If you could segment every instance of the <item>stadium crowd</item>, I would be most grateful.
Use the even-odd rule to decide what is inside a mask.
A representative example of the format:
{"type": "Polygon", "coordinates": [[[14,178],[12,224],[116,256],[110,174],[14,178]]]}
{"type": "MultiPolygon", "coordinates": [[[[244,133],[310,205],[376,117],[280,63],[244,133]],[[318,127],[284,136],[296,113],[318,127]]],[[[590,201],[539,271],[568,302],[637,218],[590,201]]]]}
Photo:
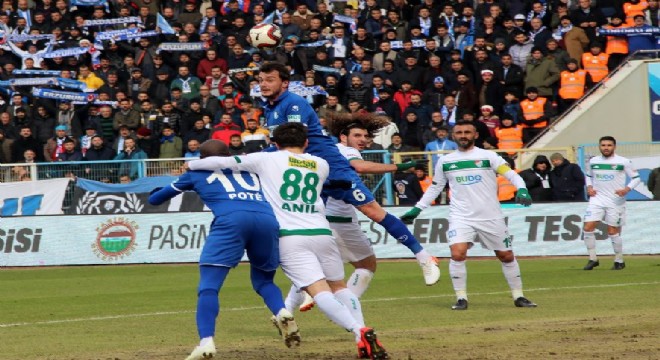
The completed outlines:
{"type": "Polygon", "coordinates": [[[255,69],[268,60],[289,65],[293,81],[300,81],[307,98],[322,119],[330,112],[377,111],[392,116],[392,125],[379,133],[369,148],[394,151],[451,150],[457,145],[448,139],[452,125],[459,119],[474,121],[479,131],[477,146],[492,149],[519,149],[634,51],[655,48],[658,20],[658,1],[585,0],[553,1],[519,0],[437,1],[373,0],[324,3],[308,0],[231,0],[227,1],[127,0],[3,0],[0,15],[0,163],[22,162],[197,157],[199,145],[208,138],[223,140],[234,155],[259,151],[268,145],[269,137],[260,108],[255,69]],[[248,29],[263,22],[278,24],[283,34],[282,45],[274,50],[259,50],[249,46],[248,29]],[[60,94],[73,88],[81,94],[82,101],[60,94]]]}

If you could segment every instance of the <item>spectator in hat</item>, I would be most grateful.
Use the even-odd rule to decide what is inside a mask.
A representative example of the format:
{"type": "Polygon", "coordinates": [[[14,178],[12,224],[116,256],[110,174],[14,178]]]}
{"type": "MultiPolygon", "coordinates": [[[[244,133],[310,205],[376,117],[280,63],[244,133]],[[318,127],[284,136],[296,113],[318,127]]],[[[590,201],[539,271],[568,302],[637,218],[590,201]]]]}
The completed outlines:
{"type": "Polygon", "coordinates": [[[552,107],[551,102],[547,97],[539,96],[539,90],[535,87],[528,87],[526,90],[527,99],[523,100],[520,104],[522,111],[521,125],[523,126],[523,142],[526,144],[547,127],[552,115],[552,107]]]}
{"type": "MultiPolygon", "coordinates": [[[[435,133],[436,138],[430,142],[425,145],[424,151],[429,152],[444,151],[457,150],[458,148],[456,143],[448,138],[449,136],[449,128],[443,125],[436,128],[435,133]]],[[[434,168],[436,164],[439,156],[436,152],[432,156],[432,161],[434,168]]]]}
{"type": "Polygon", "coordinates": [[[578,165],[571,163],[560,153],[553,153],[550,158],[553,168],[550,173],[550,182],[554,201],[586,201],[584,192],[585,182],[585,178],[584,174],[578,165]]]}
{"type": "Polygon", "coordinates": [[[531,56],[526,68],[525,85],[528,87],[534,87],[538,89],[538,95],[545,97],[552,97],[558,81],[559,79],[559,70],[553,60],[545,57],[541,48],[534,47],[531,52],[531,56]]]}
{"type": "Polygon", "coordinates": [[[602,52],[603,48],[602,43],[595,41],[591,43],[589,51],[582,55],[582,63],[583,67],[589,74],[594,83],[597,83],[604,79],[608,75],[609,69],[608,65],[609,59],[609,55],[602,52]]]}
{"type": "Polygon", "coordinates": [[[390,145],[386,148],[390,153],[401,152],[411,152],[416,150],[410,146],[406,145],[403,141],[403,136],[399,133],[394,133],[391,137],[391,141],[390,145]]]}
{"type": "MultiPolygon", "coordinates": [[[[207,127],[203,119],[199,119],[194,122],[192,129],[186,133],[183,137],[183,142],[185,145],[189,144],[191,140],[196,140],[200,144],[209,139],[210,137],[210,131],[207,127]]],[[[192,149],[188,148],[185,150],[189,151],[192,149]]]]}
{"type": "Polygon", "coordinates": [[[92,146],[91,142],[92,138],[98,135],[96,127],[91,123],[90,123],[84,127],[84,133],[81,137],[79,141],[81,153],[84,156],[87,150],[92,146]]]}
{"type": "Polygon", "coordinates": [[[478,106],[481,108],[486,105],[491,106],[493,115],[497,115],[502,113],[502,108],[504,97],[504,88],[496,78],[493,70],[489,69],[485,69],[481,71],[481,81],[477,90],[478,106]]]}
{"type": "Polygon", "coordinates": [[[525,182],[527,188],[534,202],[550,202],[552,199],[552,191],[550,180],[551,163],[545,155],[538,155],[534,161],[532,167],[523,171],[519,174],[525,182]]]}
{"type": "Polygon", "coordinates": [[[417,114],[412,110],[406,110],[404,113],[399,129],[404,143],[414,150],[411,151],[418,151],[424,147],[423,139],[423,135],[426,125],[419,120],[417,114]]]}
{"type": "Polygon", "coordinates": [[[513,57],[509,54],[504,54],[501,58],[501,65],[494,70],[496,78],[502,86],[504,92],[510,92],[519,98],[522,96],[524,85],[524,70],[519,66],[513,63],[513,57]]]}
{"type": "Polygon", "coordinates": [[[59,125],[55,127],[55,136],[49,139],[44,147],[43,158],[50,162],[55,161],[59,161],[59,157],[64,151],[63,145],[65,140],[69,139],[73,141],[75,146],[75,140],[69,136],[67,136],[67,131],[68,129],[66,125],[59,125]]]}
{"type": "Polygon", "coordinates": [[[204,115],[211,115],[201,107],[201,100],[198,98],[194,98],[190,100],[189,109],[181,116],[181,120],[178,132],[181,136],[185,136],[193,127],[195,122],[202,119],[204,115]]]}
{"type": "Polygon", "coordinates": [[[427,87],[424,93],[422,99],[423,103],[428,104],[432,107],[433,110],[439,110],[444,104],[444,99],[449,93],[445,86],[445,82],[443,76],[437,76],[433,79],[433,83],[432,87],[427,87]]]}
{"type": "Polygon", "coordinates": [[[494,114],[494,110],[493,106],[487,104],[480,107],[480,116],[477,120],[487,125],[491,137],[495,137],[495,129],[499,126],[500,122],[498,115],[494,114]]]}
{"type": "Polygon", "coordinates": [[[16,109],[15,114],[13,121],[15,127],[19,128],[23,126],[28,126],[32,129],[34,129],[35,125],[33,120],[32,118],[27,116],[26,110],[23,108],[20,108],[16,109]]]}
{"type": "MultiPolygon", "coordinates": [[[[48,139],[54,136],[54,128],[58,125],[55,119],[45,106],[38,106],[36,113],[34,117],[34,134],[37,139],[44,145],[48,139]]],[[[1,124],[0,128],[2,128],[1,124]]]]}
{"type": "Polygon", "coordinates": [[[579,69],[577,60],[573,59],[569,59],[566,70],[565,70],[560,73],[560,84],[558,93],[560,100],[559,108],[561,112],[565,111],[574,103],[584,95],[587,89],[593,85],[590,74],[585,70],[579,69]]]}
{"type": "Polygon", "coordinates": [[[12,162],[18,163],[24,160],[24,155],[25,151],[30,150],[34,152],[36,157],[36,160],[40,162],[44,160],[44,148],[39,141],[32,136],[32,131],[30,127],[26,125],[19,128],[19,133],[18,137],[14,142],[12,148],[12,162]]]}
{"type": "MultiPolygon", "coordinates": [[[[628,36],[612,36],[608,35],[606,38],[606,42],[605,53],[609,55],[608,66],[610,72],[620,65],[625,59],[629,53],[628,44],[628,36]]],[[[607,30],[614,29],[620,29],[626,27],[623,21],[623,16],[617,13],[611,16],[609,24],[603,26],[602,28],[607,30]]],[[[651,26],[657,26],[657,19],[656,21],[656,25],[651,26]]],[[[654,2],[657,6],[657,1],[654,2]]]]}
{"type": "Polygon", "coordinates": [[[567,16],[562,16],[560,20],[560,26],[557,31],[559,35],[555,36],[563,39],[564,46],[570,57],[580,61],[585,48],[587,47],[590,41],[585,31],[581,27],[573,26],[571,17],[567,16]]]}

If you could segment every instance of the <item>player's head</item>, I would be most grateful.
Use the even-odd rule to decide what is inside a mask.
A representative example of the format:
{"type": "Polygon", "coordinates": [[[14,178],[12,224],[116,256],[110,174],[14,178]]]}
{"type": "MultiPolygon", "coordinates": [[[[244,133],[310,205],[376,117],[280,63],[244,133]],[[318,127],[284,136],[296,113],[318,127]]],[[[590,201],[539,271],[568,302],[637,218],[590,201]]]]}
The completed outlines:
{"type": "Polygon", "coordinates": [[[286,123],[277,127],[273,132],[272,141],[277,145],[278,149],[295,148],[304,149],[307,145],[307,127],[300,123],[286,123]]]}
{"type": "Polygon", "coordinates": [[[201,144],[199,149],[200,153],[200,158],[204,159],[203,158],[211,156],[228,156],[230,155],[228,147],[225,143],[219,140],[211,139],[201,144]]]}
{"type": "Polygon", "coordinates": [[[359,122],[354,122],[347,125],[340,133],[339,139],[342,144],[347,146],[352,147],[360,151],[364,150],[368,142],[369,133],[367,129],[359,122]]]}
{"type": "Polygon", "coordinates": [[[599,147],[601,154],[605,157],[609,157],[613,155],[616,148],[616,140],[614,137],[610,136],[604,136],[599,139],[599,147]]]}
{"type": "Polygon", "coordinates": [[[469,150],[474,146],[475,140],[478,136],[475,125],[472,121],[461,120],[456,122],[452,132],[452,135],[460,150],[469,150]]]}
{"type": "Polygon", "coordinates": [[[282,92],[288,88],[290,77],[290,73],[286,66],[282,64],[270,62],[261,66],[258,78],[262,96],[269,100],[274,100],[278,98],[282,92]]]}

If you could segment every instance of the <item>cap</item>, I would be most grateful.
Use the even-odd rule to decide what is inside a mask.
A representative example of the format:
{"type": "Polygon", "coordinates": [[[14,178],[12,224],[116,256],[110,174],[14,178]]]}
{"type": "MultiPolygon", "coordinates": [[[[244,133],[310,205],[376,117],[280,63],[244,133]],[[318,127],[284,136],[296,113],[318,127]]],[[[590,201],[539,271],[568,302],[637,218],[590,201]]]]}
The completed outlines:
{"type": "Polygon", "coordinates": [[[502,38],[497,38],[494,40],[494,44],[496,45],[501,43],[502,44],[506,44],[506,41],[502,38]]]}
{"type": "Polygon", "coordinates": [[[69,128],[65,125],[59,125],[55,127],[55,130],[58,131],[67,131],[68,129],[69,128]]]}
{"type": "Polygon", "coordinates": [[[491,112],[495,111],[494,110],[493,106],[489,105],[483,105],[482,107],[481,105],[481,110],[487,110],[491,112]]]}
{"type": "Polygon", "coordinates": [[[488,69],[484,69],[482,70],[481,71],[481,75],[487,74],[491,74],[491,75],[495,73],[492,70],[488,69]]]}
{"type": "Polygon", "coordinates": [[[445,82],[443,77],[442,76],[438,76],[434,78],[434,83],[443,83],[445,82]]]}
{"type": "Polygon", "coordinates": [[[521,14],[516,14],[513,19],[516,20],[526,20],[526,19],[525,15],[521,14]]]}

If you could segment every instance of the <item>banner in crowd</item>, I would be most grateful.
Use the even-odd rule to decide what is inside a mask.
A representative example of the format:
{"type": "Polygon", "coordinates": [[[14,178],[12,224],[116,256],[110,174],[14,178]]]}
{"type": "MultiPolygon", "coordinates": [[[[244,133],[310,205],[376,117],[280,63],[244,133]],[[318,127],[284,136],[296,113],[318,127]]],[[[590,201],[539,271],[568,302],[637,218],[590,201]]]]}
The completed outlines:
{"type": "Polygon", "coordinates": [[[208,45],[203,42],[180,43],[172,42],[168,42],[164,43],[161,43],[155,52],[159,53],[163,51],[203,51],[207,49],[208,45]]]}
{"type": "MultiPolygon", "coordinates": [[[[289,85],[288,91],[303,97],[310,96],[319,95],[323,95],[327,96],[327,92],[320,86],[317,85],[313,86],[305,86],[302,81],[291,81],[289,85]]],[[[255,97],[260,97],[261,93],[259,85],[257,85],[252,88],[250,92],[250,96],[255,97]]]]}
{"type": "Polygon", "coordinates": [[[177,178],[170,176],[140,178],[128,184],[111,184],[79,178],[76,182],[71,205],[66,214],[126,214],[172,212],[195,212],[204,210],[204,205],[195,192],[186,192],[160,205],[150,205],[148,199],[151,191],[158,187],[168,186],[177,178]]]}
{"type": "Polygon", "coordinates": [[[32,95],[36,97],[44,98],[48,98],[58,100],[69,101],[90,102],[95,100],[99,96],[93,93],[71,92],[61,91],[48,89],[38,88],[32,88],[32,95]]]}
{"type": "Polygon", "coordinates": [[[660,63],[649,63],[648,65],[650,102],[651,106],[650,112],[651,116],[651,141],[660,141],[660,63]]]}
{"type": "MultiPolygon", "coordinates": [[[[214,217],[209,211],[196,213],[62,216],[54,217],[15,217],[2,219],[0,230],[0,266],[82,265],[99,264],[168,263],[197,262],[214,217]]],[[[582,213],[588,203],[560,203],[556,204],[535,204],[531,208],[513,207],[504,210],[513,240],[513,248],[518,256],[550,256],[577,255],[586,257],[586,249],[581,238],[582,213]]],[[[657,210],[657,202],[629,202],[627,223],[624,233],[624,254],[660,254],[660,242],[656,241],[660,226],[655,217],[648,215],[657,210]]],[[[448,225],[448,206],[437,206],[425,210],[410,228],[423,245],[431,254],[445,258],[449,256],[446,232],[448,225]]],[[[360,215],[359,219],[362,230],[371,241],[377,258],[412,258],[410,251],[387,235],[383,228],[360,215]]],[[[599,227],[596,232],[598,254],[612,255],[611,243],[607,240],[606,229],[599,227]]],[[[470,256],[493,256],[492,252],[484,249],[477,243],[469,252],[470,256]]],[[[396,216],[402,215],[408,208],[387,208],[396,216]]]]}
{"type": "MultiPolygon", "coordinates": [[[[85,20],[83,24],[85,26],[95,26],[112,25],[123,24],[138,23],[142,23],[140,18],[136,16],[131,17],[113,18],[105,19],[85,20]]],[[[108,1],[102,1],[105,3],[108,1]]],[[[96,1],[92,0],[90,1],[96,1]]]]}
{"type": "Polygon", "coordinates": [[[35,70],[29,69],[27,70],[17,69],[12,72],[13,75],[24,75],[45,76],[59,76],[61,75],[61,71],[57,70],[35,70]]]}
{"type": "Polygon", "coordinates": [[[175,34],[176,32],[169,24],[163,16],[159,13],[157,13],[157,26],[163,34],[175,34]]]}
{"type": "MultiPolygon", "coordinates": [[[[4,183],[0,183],[0,217],[62,214],[62,206],[67,187],[70,181],[68,178],[60,179],[33,181],[4,183]]],[[[4,221],[0,218],[0,229],[5,227],[4,221]]]]}

